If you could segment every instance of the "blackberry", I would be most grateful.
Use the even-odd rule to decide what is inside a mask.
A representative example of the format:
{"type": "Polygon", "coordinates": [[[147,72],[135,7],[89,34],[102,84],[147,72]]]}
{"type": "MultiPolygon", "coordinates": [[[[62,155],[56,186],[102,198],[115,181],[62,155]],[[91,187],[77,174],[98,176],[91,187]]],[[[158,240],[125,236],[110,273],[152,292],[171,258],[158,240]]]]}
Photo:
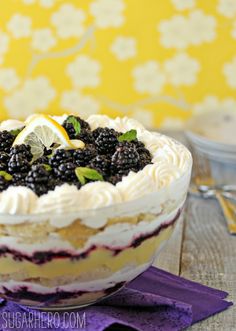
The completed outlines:
{"type": "Polygon", "coordinates": [[[77,166],[82,166],[82,167],[87,165],[93,158],[97,156],[97,152],[95,147],[93,145],[89,144],[90,145],[85,145],[87,146],[83,149],[79,149],[75,150],[73,155],[74,161],[77,166]]]}
{"type": "Polygon", "coordinates": [[[104,155],[99,155],[92,159],[88,166],[89,167],[94,169],[100,172],[103,176],[108,175],[109,175],[110,171],[110,163],[111,163],[108,157],[104,155]]]}
{"type": "Polygon", "coordinates": [[[54,173],[56,176],[56,177],[65,182],[72,182],[77,181],[77,178],[75,172],[76,166],[75,164],[71,162],[66,162],[68,163],[63,163],[58,166],[58,167],[54,169],[54,173]]]}
{"type": "Polygon", "coordinates": [[[67,162],[71,162],[72,160],[73,155],[73,151],[71,150],[57,149],[53,155],[49,160],[49,164],[53,167],[57,167],[61,164],[67,162]]]}
{"type": "Polygon", "coordinates": [[[25,179],[26,183],[26,186],[30,188],[32,190],[39,196],[40,196],[48,192],[48,183],[50,179],[50,172],[46,170],[44,166],[42,165],[36,165],[32,166],[31,170],[28,174],[25,179]]]}
{"type": "Polygon", "coordinates": [[[116,174],[118,175],[114,175],[107,178],[107,181],[114,185],[115,185],[122,180],[122,175],[116,174]]]}
{"type": "Polygon", "coordinates": [[[146,165],[151,164],[152,158],[151,154],[146,148],[142,150],[138,150],[140,160],[139,161],[139,170],[142,170],[146,165]]]}
{"type": "Polygon", "coordinates": [[[143,169],[146,165],[150,164],[152,160],[152,157],[150,151],[146,148],[145,147],[144,143],[141,142],[137,140],[135,140],[134,143],[136,147],[136,149],[139,154],[140,159],[139,164],[139,170],[143,169]]]}
{"type": "Polygon", "coordinates": [[[0,132],[0,149],[1,153],[3,151],[7,153],[9,153],[11,147],[14,141],[15,137],[9,132],[5,130],[0,132]]]}
{"type": "Polygon", "coordinates": [[[70,116],[63,122],[62,126],[64,127],[68,134],[71,140],[72,139],[80,139],[79,136],[81,134],[76,134],[76,132],[73,124],[68,121],[72,118],[73,118],[79,122],[80,123],[81,131],[82,132],[86,131],[90,131],[90,127],[88,123],[79,117],[74,116],[70,116]]]}
{"type": "Polygon", "coordinates": [[[49,158],[46,156],[41,156],[40,158],[36,159],[33,163],[33,165],[36,165],[41,164],[41,165],[45,164],[49,164],[49,158]]]}
{"type": "Polygon", "coordinates": [[[0,176],[0,192],[1,192],[7,189],[9,185],[9,181],[8,181],[2,176],[0,176]]]}
{"type": "Polygon", "coordinates": [[[9,156],[8,154],[4,152],[0,152],[0,171],[6,171],[7,169],[7,165],[9,160],[9,156]]]}
{"type": "Polygon", "coordinates": [[[100,134],[102,131],[103,133],[103,130],[104,128],[99,127],[94,130],[92,132],[94,140],[96,140],[100,134]]]}
{"type": "Polygon", "coordinates": [[[63,183],[63,181],[59,180],[61,179],[51,177],[48,183],[48,189],[52,191],[57,187],[55,186],[61,186],[63,183]]]}
{"type": "Polygon", "coordinates": [[[33,156],[31,152],[31,147],[28,145],[23,144],[21,145],[17,145],[11,148],[10,151],[10,155],[9,153],[10,158],[14,155],[19,155],[23,157],[30,162],[32,160],[33,156]]]}
{"type": "Polygon", "coordinates": [[[129,171],[134,170],[132,171],[137,171],[140,158],[138,153],[135,147],[130,145],[131,146],[127,146],[125,145],[123,146],[119,146],[116,150],[112,157],[111,166],[112,173],[115,174],[127,175],[129,171]]]}
{"type": "Polygon", "coordinates": [[[22,172],[20,173],[28,172],[30,166],[28,160],[21,155],[15,154],[13,154],[10,159],[8,163],[8,172],[12,174],[22,172]]]}
{"type": "Polygon", "coordinates": [[[0,152],[0,162],[3,163],[7,163],[9,159],[9,155],[8,154],[4,152],[0,152]]]}
{"type": "Polygon", "coordinates": [[[95,141],[95,144],[100,154],[113,154],[115,150],[117,145],[118,145],[118,141],[117,136],[118,138],[118,134],[114,129],[104,128],[103,128],[98,136],[95,141]]]}
{"type": "Polygon", "coordinates": [[[151,154],[147,148],[146,150],[144,143],[136,139],[130,142],[125,141],[118,144],[118,147],[126,146],[127,147],[131,147],[135,148],[139,155],[139,162],[137,170],[141,170],[142,169],[147,165],[151,163],[152,158],[151,154]]]}
{"type": "Polygon", "coordinates": [[[91,131],[87,129],[82,129],[80,133],[80,134],[77,135],[77,139],[79,139],[83,141],[83,142],[87,144],[94,143],[94,140],[93,135],[91,131]]]}
{"type": "Polygon", "coordinates": [[[25,179],[28,173],[14,173],[13,176],[12,185],[15,186],[25,186],[25,179]]]}

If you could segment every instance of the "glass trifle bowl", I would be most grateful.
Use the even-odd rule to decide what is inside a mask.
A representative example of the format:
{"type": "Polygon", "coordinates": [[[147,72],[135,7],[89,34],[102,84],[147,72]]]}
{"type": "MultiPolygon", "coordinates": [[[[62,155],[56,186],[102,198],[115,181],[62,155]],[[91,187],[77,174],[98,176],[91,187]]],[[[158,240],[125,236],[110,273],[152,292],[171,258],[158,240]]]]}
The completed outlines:
{"type": "Polygon", "coordinates": [[[115,292],[146,270],[153,262],[160,250],[170,237],[183,208],[187,193],[191,174],[192,160],[190,153],[183,145],[166,136],[144,130],[138,131],[138,138],[143,141],[152,154],[152,163],[137,172],[131,171],[115,185],[104,181],[89,182],[79,190],[75,185],[65,183],[38,197],[27,187],[19,186],[10,187],[0,195],[0,296],[20,304],[43,310],[55,310],[75,308],[92,304],[115,292]]]}

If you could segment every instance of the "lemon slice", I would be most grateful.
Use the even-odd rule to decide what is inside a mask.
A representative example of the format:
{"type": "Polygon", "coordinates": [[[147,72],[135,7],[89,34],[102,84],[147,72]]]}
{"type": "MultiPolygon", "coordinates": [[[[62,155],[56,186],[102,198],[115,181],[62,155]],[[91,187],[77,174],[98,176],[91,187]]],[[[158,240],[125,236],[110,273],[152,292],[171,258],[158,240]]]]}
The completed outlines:
{"type": "Polygon", "coordinates": [[[35,160],[43,155],[45,147],[50,148],[53,144],[62,145],[68,148],[73,148],[73,144],[71,143],[68,135],[65,129],[53,119],[46,115],[35,115],[31,121],[27,122],[26,126],[20,133],[14,141],[13,145],[17,145],[24,144],[30,145],[33,156],[33,160],[35,160]]]}

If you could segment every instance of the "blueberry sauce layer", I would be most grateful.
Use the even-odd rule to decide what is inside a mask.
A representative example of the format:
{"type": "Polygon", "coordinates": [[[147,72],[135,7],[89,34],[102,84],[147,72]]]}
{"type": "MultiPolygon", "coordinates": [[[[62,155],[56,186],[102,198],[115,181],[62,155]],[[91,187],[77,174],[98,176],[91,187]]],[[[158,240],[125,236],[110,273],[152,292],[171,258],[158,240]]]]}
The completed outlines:
{"type": "Polygon", "coordinates": [[[180,215],[182,209],[180,209],[172,220],[162,224],[151,233],[141,234],[135,238],[133,240],[131,244],[127,246],[120,248],[111,248],[107,246],[98,246],[94,245],[82,253],[78,254],[74,254],[68,251],[63,251],[65,250],[55,252],[51,251],[41,251],[35,252],[31,255],[24,254],[18,251],[11,249],[6,246],[0,246],[0,257],[5,257],[8,255],[12,255],[13,259],[17,261],[28,261],[35,264],[40,265],[47,263],[55,259],[70,259],[78,261],[78,260],[87,258],[94,251],[98,248],[102,248],[108,250],[112,252],[115,257],[124,250],[130,248],[135,248],[141,245],[144,241],[153,237],[158,236],[161,231],[171,226],[176,222],[180,215]]]}
{"type": "MultiPolygon", "coordinates": [[[[57,304],[64,300],[73,299],[78,298],[91,292],[87,291],[76,291],[72,292],[60,290],[56,292],[52,293],[53,292],[47,293],[38,293],[31,291],[28,287],[24,286],[25,287],[19,287],[16,291],[12,291],[3,286],[3,293],[0,293],[2,297],[8,299],[12,300],[16,302],[20,302],[26,300],[33,302],[38,302],[42,303],[42,306],[57,304]]],[[[113,286],[104,290],[98,292],[104,292],[100,294],[100,298],[104,297],[115,292],[120,289],[125,285],[125,282],[119,282],[113,286]]]]}

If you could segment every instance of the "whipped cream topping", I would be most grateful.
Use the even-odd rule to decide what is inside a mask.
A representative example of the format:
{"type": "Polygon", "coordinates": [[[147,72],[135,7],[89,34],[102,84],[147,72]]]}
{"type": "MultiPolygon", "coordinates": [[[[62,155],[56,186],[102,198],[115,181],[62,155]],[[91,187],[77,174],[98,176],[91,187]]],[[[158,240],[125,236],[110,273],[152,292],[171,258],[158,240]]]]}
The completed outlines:
{"type": "Polygon", "coordinates": [[[3,130],[10,131],[20,129],[25,126],[24,122],[18,120],[8,119],[10,120],[6,120],[2,122],[1,121],[0,127],[0,131],[5,131],[3,130]]]}
{"type": "Polygon", "coordinates": [[[94,130],[99,127],[109,127],[112,120],[107,116],[105,115],[92,115],[87,118],[87,122],[88,122],[92,130],[94,130]]]}
{"type": "Polygon", "coordinates": [[[144,126],[139,122],[138,121],[127,117],[123,117],[123,118],[118,117],[114,120],[110,120],[109,126],[119,132],[124,132],[128,131],[132,129],[136,129],[137,131],[144,130],[145,130],[144,126]]]}
{"type": "Polygon", "coordinates": [[[0,213],[5,214],[27,214],[33,212],[36,206],[38,201],[38,197],[37,196],[33,191],[28,188],[23,186],[15,187],[11,186],[13,187],[10,187],[5,191],[0,194],[0,213]]]}
{"type": "Polygon", "coordinates": [[[148,165],[144,168],[143,172],[152,180],[155,185],[156,189],[159,189],[164,187],[168,187],[173,181],[181,176],[181,170],[171,164],[168,164],[164,162],[160,162],[162,163],[157,163],[148,165]]]}
{"type": "Polygon", "coordinates": [[[76,212],[79,210],[83,209],[83,207],[87,198],[88,197],[83,194],[78,190],[76,186],[67,184],[62,184],[64,185],[56,187],[54,191],[49,191],[49,193],[38,198],[37,206],[34,211],[34,213],[51,213],[62,214],[76,212]]]}
{"type": "Polygon", "coordinates": [[[113,185],[107,182],[93,182],[83,186],[80,191],[82,195],[87,195],[87,198],[85,202],[84,209],[95,209],[101,207],[106,207],[111,205],[114,204],[123,202],[122,196],[116,186],[113,185]]]}
{"type": "MultiPolygon", "coordinates": [[[[191,154],[183,145],[168,137],[159,133],[145,130],[142,124],[135,120],[126,117],[122,118],[111,119],[105,115],[91,115],[87,120],[93,130],[99,127],[106,127],[113,128],[118,131],[123,132],[133,129],[137,129],[137,138],[144,143],[146,148],[152,153],[152,164],[147,165],[145,168],[137,173],[131,172],[126,176],[116,186],[106,182],[95,182],[86,184],[79,191],[75,185],[65,184],[48,193],[38,198],[32,191],[24,187],[11,187],[0,194],[0,213],[17,214],[40,214],[44,213],[61,214],[73,213],[83,210],[93,210],[114,205],[123,205],[120,203],[132,201],[169,186],[187,172],[189,177],[192,164],[191,154]]],[[[9,120],[7,126],[11,128],[24,123],[19,121],[9,120]]],[[[52,117],[60,124],[66,119],[67,115],[52,117]]],[[[100,226],[105,222],[103,217],[96,226],[100,226]]],[[[59,222],[58,215],[55,219],[55,224],[59,222]]],[[[92,226],[90,221],[86,221],[87,226],[92,226]]],[[[61,226],[70,220],[63,220],[61,226]]],[[[1,127],[5,125],[3,121],[1,127]]],[[[188,182],[188,178],[184,181],[188,182]]],[[[184,183],[183,187],[187,187],[184,183]]]]}
{"type": "Polygon", "coordinates": [[[155,183],[144,171],[141,171],[137,173],[135,173],[131,171],[128,176],[124,177],[123,180],[116,185],[117,188],[120,192],[124,201],[132,200],[137,199],[149,193],[154,192],[156,188],[155,183]]]}

